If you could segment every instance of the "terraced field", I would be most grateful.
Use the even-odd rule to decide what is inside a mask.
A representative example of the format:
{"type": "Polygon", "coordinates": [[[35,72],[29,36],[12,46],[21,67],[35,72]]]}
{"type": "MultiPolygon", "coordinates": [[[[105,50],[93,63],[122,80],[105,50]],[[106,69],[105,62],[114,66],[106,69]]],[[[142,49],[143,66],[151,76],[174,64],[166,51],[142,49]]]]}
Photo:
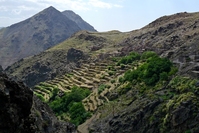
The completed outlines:
{"type": "Polygon", "coordinates": [[[58,89],[58,93],[60,96],[65,92],[70,92],[72,87],[75,86],[82,88],[87,88],[93,91],[92,92],[87,98],[85,98],[82,102],[84,106],[87,111],[94,111],[98,108],[97,107],[102,105],[106,102],[109,102],[109,98],[108,100],[107,95],[108,94],[115,88],[119,75],[121,75],[126,70],[122,70],[120,66],[118,66],[114,65],[114,62],[107,62],[103,61],[105,62],[92,63],[88,64],[82,64],[81,68],[75,68],[70,74],[66,74],[49,81],[40,83],[40,84],[35,86],[34,89],[34,93],[39,96],[44,98],[43,99],[47,102],[53,94],[54,90],[58,89]]]}

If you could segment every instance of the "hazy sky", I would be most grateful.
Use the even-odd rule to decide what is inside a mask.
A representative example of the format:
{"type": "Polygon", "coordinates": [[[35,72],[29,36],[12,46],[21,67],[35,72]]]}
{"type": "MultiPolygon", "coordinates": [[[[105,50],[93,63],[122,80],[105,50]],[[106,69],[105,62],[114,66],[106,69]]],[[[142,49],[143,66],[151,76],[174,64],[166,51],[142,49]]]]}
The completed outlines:
{"type": "Polygon", "coordinates": [[[101,31],[119,30],[122,31],[129,31],[140,28],[144,26],[158,18],[165,15],[169,15],[180,12],[199,12],[199,0],[0,0],[0,27],[5,27],[15,23],[19,22],[28,18],[39,12],[44,9],[50,6],[54,7],[60,11],[68,10],[72,10],[76,13],[80,15],[83,19],[92,25],[96,30],[101,31]]]}

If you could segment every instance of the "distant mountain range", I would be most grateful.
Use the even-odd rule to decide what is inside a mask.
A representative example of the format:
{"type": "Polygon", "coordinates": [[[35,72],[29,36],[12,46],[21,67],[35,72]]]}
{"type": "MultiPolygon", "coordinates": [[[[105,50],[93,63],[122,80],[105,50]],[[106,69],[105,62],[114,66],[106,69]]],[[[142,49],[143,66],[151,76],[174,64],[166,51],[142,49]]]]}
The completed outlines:
{"type": "Polygon", "coordinates": [[[76,32],[81,30],[96,31],[92,26],[87,23],[78,15],[71,11],[64,11],[63,13],[57,10],[53,7],[52,6],[46,9],[45,9],[32,17],[25,20],[21,22],[17,23],[5,28],[0,30],[0,65],[4,68],[23,58],[33,55],[35,55],[69,38],[70,36],[76,32]]]}

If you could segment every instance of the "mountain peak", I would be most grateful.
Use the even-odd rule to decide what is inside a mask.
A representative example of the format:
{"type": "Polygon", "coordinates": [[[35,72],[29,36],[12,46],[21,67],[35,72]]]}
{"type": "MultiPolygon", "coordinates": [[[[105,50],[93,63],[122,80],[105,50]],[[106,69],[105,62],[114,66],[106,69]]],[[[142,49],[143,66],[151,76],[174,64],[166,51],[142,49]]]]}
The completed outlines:
{"type": "Polygon", "coordinates": [[[77,14],[71,10],[66,10],[61,13],[66,16],[68,18],[76,23],[77,23],[77,25],[83,30],[96,31],[98,31],[94,29],[94,27],[89,24],[85,21],[77,14]]]}
{"type": "Polygon", "coordinates": [[[58,11],[59,12],[57,9],[52,6],[49,6],[49,7],[43,10],[44,11],[58,11]]]}
{"type": "Polygon", "coordinates": [[[0,49],[0,64],[4,68],[19,60],[28,56],[35,55],[61,42],[68,38],[73,34],[76,32],[81,30],[81,28],[73,21],[69,19],[59,11],[53,7],[51,6],[31,17],[21,22],[12,25],[5,30],[5,32],[1,30],[3,36],[0,36],[0,46],[7,47],[11,47],[9,48],[5,48],[7,49],[6,53],[9,53],[5,56],[4,57],[5,53],[4,49],[0,49]]]}

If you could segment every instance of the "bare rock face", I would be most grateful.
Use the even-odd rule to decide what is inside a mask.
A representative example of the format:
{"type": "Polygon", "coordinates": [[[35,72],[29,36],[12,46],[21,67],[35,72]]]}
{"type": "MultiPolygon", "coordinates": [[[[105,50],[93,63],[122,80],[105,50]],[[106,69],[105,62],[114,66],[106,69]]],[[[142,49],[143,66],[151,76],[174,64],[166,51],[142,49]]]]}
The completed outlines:
{"type": "Polygon", "coordinates": [[[0,126],[0,131],[3,132],[18,132],[23,130],[24,131],[30,131],[32,130],[28,127],[27,126],[29,120],[29,115],[31,112],[32,102],[33,96],[33,92],[21,83],[17,83],[8,79],[5,75],[1,75],[0,80],[0,101],[2,108],[1,106],[0,113],[0,121],[1,119],[0,126]]]}
{"type": "Polygon", "coordinates": [[[72,48],[68,50],[67,55],[67,60],[70,61],[76,62],[81,59],[84,59],[85,57],[84,53],[80,50],[79,50],[72,48]]]}
{"type": "Polygon", "coordinates": [[[1,106],[0,111],[0,132],[3,133],[71,133],[76,132],[75,130],[75,126],[71,124],[64,122],[59,122],[51,110],[46,104],[41,102],[38,98],[34,96],[32,91],[21,82],[16,82],[8,78],[5,74],[1,73],[0,76],[0,102],[1,106]]]}
{"type": "Polygon", "coordinates": [[[0,74],[3,70],[3,69],[1,65],[0,66],[0,74]]]}

